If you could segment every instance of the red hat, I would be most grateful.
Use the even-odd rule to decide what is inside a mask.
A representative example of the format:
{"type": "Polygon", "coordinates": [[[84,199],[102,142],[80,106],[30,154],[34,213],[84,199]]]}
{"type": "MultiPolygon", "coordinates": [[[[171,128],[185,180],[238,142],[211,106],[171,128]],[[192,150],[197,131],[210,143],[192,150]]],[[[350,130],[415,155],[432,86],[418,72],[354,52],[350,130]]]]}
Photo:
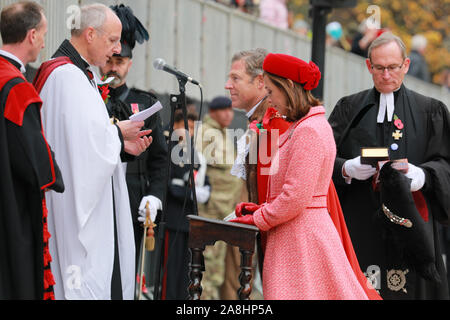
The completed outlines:
{"type": "Polygon", "coordinates": [[[309,64],[302,60],[292,56],[283,54],[277,54],[269,53],[266,57],[263,64],[264,71],[289,79],[302,85],[305,90],[309,91],[315,89],[318,85],[321,78],[321,73],[316,64],[311,61],[309,64]]]}

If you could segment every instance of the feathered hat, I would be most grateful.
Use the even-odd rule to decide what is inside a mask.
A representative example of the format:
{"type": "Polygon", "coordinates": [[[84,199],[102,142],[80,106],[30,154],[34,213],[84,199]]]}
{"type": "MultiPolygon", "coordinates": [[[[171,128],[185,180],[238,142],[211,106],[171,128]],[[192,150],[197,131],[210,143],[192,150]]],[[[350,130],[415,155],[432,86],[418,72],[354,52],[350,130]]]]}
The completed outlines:
{"type": "Polygon", "coordinates": [[[122,28],[121,41],[122,49],[121,53],[115,56],[127,57],[132,58],[132,52],[137,42],[141,44],[149,40],[149,34],[148,32],[139,20],[135,17],[131,8],[122,4],[119,5],[111,6],[111,8],[116,14],[119,18],[122,24],[122,28]]]}

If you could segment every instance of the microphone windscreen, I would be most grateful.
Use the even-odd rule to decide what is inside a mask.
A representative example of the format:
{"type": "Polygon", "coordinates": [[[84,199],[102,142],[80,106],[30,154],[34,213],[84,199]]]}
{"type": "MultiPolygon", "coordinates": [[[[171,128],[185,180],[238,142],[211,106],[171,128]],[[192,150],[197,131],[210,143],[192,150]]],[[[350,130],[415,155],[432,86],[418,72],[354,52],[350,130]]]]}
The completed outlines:
{"type": "Polygon", "coordinates": [[[153,65],[155,69],[159,70],[163,70],[163,68],[166,64],[164,60],[160,58],[158,58],[154,60],[153,65]]]}

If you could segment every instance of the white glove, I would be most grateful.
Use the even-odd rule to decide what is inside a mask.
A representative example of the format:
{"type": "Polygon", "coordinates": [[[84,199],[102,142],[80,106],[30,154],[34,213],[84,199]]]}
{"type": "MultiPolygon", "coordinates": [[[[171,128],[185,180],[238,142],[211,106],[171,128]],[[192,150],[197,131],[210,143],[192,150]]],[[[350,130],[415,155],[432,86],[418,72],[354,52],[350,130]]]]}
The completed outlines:
{"type": "Polygon", "coordinates": [[[350,183],[351,178],[353,178],[359,180],[365,180],[369,178],[375,174],[376,172],[376,168],[375,168],[370,165],[365,164],[361,164],[361,160],[359,155],[358,157],[354,158],[355,159],[348,160],[344,163],[343,168],[345,171],[348,177],[344,176],[344,179],[345,177],[347,183],[350,183]]]}
{"type": "Polygon", "coordinates": [[[409,163],[408,164],[408,172],[404,175],[407,177],[412,180],[411,183],[411,191],[414,192],[420,190],[424,186],[425,182],[425,174],[423,170],[423,169],[409,163]]]}
{"type": "Polygon", "coordinates": [[[150,214],[150,218],[152,222],[154,222],[156,218],[157,212],[158,210],[162,210],[162,204],[161,200],[154,196],[150,195],[151,196],[144,196],[141,201],[140,203],[139,210],[139,214],[138,221],[143,222],[145,222],[146,216],[146,207],[147,201],[149,204],[150,214]]]}
{"type": "Polygon", "coordinates": [[[196,192],[197,200],[198,202],[203,204],[207,202],[209,201],[211,190],[210,186],[200,186],[202,187],[196,186],[196,192]]]}

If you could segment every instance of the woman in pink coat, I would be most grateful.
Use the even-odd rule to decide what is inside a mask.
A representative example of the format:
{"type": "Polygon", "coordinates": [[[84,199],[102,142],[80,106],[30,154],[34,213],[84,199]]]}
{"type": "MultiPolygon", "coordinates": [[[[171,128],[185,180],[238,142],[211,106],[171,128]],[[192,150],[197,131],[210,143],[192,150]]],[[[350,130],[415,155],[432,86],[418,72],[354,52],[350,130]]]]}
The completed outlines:
{"type": "Polygon", "coordinates": [[[268,231],[263,270],[263,288],[264,298],[268,300],[283,299],[321,299],[368,299],[365,290],[358,280],[350,265],[340,238],[327,210],[327,195],[331,180],[336,151],[332,130],[325,117],[325,111],[318,100],[313,97],[310,91],[316,87],[321,77],[319,69],[313,62],[308,63],[291,56],[279,54],[269,54],[264,61],[264,79],[270,103],[293,124],[279,139],[279,150],[272,159],[267,195],[267,201],[251,214],[242,216],[232,221],[256,225],[261,231],[268,231]]]}

